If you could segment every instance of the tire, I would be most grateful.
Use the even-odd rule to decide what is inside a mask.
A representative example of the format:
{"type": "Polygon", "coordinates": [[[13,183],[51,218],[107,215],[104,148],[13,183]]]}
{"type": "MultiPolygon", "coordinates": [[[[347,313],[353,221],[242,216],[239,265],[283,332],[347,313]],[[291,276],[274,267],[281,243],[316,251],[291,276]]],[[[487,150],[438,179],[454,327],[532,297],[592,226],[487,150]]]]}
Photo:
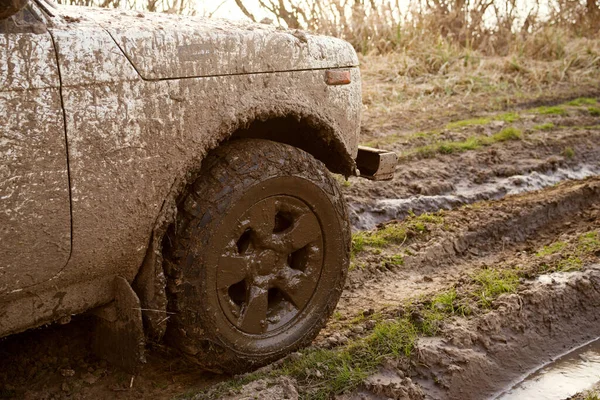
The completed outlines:
{"type": "Polygon", "coordinates": [[[347,209],[337,183],[322,163],[303,151],[287,145],[259,139],[243,139],[230,142],[211,152],[203,162],[200,176],[180,203],[176,224],[168,233],[165,242],[165,269],[169,283],[168,287],[170,319],[167,334],[168,341],[208,370],[239,373],[267,364],[311,342],[331,315],[341,295],[349,264],[351,234],[347,209]]]}

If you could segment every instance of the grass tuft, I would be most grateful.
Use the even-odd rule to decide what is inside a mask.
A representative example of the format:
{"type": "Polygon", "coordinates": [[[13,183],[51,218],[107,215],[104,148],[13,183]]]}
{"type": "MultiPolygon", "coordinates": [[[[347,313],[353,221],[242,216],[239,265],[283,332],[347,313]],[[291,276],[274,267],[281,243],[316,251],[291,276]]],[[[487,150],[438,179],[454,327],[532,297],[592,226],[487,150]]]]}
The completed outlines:
{"type": "Polygon", "coordinates": [[[561,241],[553,243],[542,248],[536,253],[537,258],[556,254],[560,256],[544,262],[543,267],[546,270],[565,271],[572,271],[581,270],[585,264],[584,260],[588,260],[591,257],[595,257],[595,255],[600,249],[600,232],[596,231],[591,231],[579,235],[575,244],[561,241]]]}
{"type": "Polygon", "coordinates": [[[575,152],[573,148],[571,147],[567,147],[563,150],[563,154],[566,158],[570,159],[574,157],[575,156],[575,152]]]}
{"type": "Polygon", "coordinates": [[[544,106],[536,108],[531,111],[538,114],[547,115],[563,115],[567,114],[567,112],[564,106],[544,106]]]}
{"type": "Polygon", "coordinates": [[[502,142],[510,140],[521,140],[523,135],[522,131],[516,128],[512,127],[508,127],[503,129],[499,132],[495,134],[491,137],[492,143],[497,142],[502,142]]]}
{"type": "Polygon", "coordinates": [[[463,152],[469,150],[473,150],[479,148],[481,145],[479,140],[475,137],[471,137],[464,141],[454,142],[443,142],[438,144],[437,151],[442,154],[451,154],[457,152],[463,152]]]}
{"type": "Polygon", "coordinates": [[[578,251],[590,253],[591,252],[595,252],[600,250],[600,232],[594,231],[580,235],[578,239],[578,245],[577,247],[578,251]]]}
{"type": "Polygon", "coordinates": [[[475,290],[472,294],[477,300],[480,305],[485,308],[489,308],[494,299],[501,294],[506,293],[513,293],[516,291],[519,280],[518,276],[515,271],[509,270],[500,270],[491,268],[493,269],[485,269],[477,273],[471,278],[480,285],[479,289],[475,290]]]}
{"type": "Polygon", "coordinates": [[[567,103],[568,105],[573,106],[596,105],[597,104],[597,100],[593,98],[577,98],[567,103]]]}
{"type": "Polygon", "coordinates": [[[595,116],[600,116],[600,107],[588,107],[588,111],[590,115],[595,116]]]}
{"type": "MultiPolygon", "coordinates": [[[[390,223],[378,229],[369,231],[360,231],[352,235],[352,254],[353,256],[367,249],[379,249],[387,247],[393,244],[402,244],[412,235],[426,234],[429,231],[428,224],[442,224],[445,219],[439,214],[424,213],[418,216],[411,214],[403,221],[399,223],[390,223]]],[[[399,266],[404,261],[398,256],[392,256],[392,262],[399,266]]]]}
{"type": "Polygon", "coordinates": [[[519,114],[513,112],[509,112],[497,116],[493,119],[509,123],[512,123],[520,119],[520,118],[519,114]]]}
{"type": "Polygon", "coordinates": [[[534,129],[537,130],[543,130],[541,131],[549,130],[553,129],[555,126],[553,123],[549,122],[550,123],[546,123],[534,126],[534,129]]]}
{"type": "Polygon", "coordinates": [[[567,247],[567,243],[563,242],[556,242],[552,244],[545,246],[535,254],[538,257],[542,257],[559,253],[567,247]]]}
{"type": "Polygon", "coordinates": [[[510,140],[520,140],[524,136],[520,129],[513,127],[507,127],[491,136],[483,136],[471,137],[463,141],[446,141],[434,144],[427,145],[419,147],[406,154],[415,154],[422,158],[427,158],[435,156],[437,154],[447,154],[460,153],[465,151],[478,149],[479,147],[491,145],[498,142],[502,142],[510,140]]]}

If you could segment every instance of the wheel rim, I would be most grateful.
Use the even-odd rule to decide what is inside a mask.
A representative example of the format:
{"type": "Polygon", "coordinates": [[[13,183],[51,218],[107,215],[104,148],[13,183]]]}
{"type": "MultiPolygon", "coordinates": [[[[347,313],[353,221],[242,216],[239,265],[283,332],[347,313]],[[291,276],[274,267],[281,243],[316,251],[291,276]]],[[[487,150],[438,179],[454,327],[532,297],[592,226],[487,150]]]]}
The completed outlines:
{"type": "Polygon", "coordinates": [[[317,287],[323,266],[323,232],[319,220],[307,203],[297,198],[285,195],[277,195],[260,200],[252,205],[237,219],[237,223],[227,229],[225,234],[216,240],[214,251],[220,251],[217,268],[217,289],[220,306],[230,323],[242,332],[252,335],[270,334],[294,322],[297,316],[307,307],[317,287]]]}

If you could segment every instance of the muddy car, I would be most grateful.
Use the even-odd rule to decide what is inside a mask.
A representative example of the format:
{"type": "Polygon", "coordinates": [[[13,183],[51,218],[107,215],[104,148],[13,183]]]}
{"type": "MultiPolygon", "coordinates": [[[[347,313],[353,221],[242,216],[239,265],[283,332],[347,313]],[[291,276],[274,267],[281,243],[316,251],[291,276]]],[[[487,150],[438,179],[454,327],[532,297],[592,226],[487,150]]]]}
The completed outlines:
{"type": "Polygon", "coordinates": [[[145,340],[166,341],[208,368],[240,371],[269,362],[311,341],[333,311],[343,287],[350,256],[350,229],[346,206],[331,172],[348,176],[358,173],[377,179],[389,177],[394,161],[374,149],[357,149],[362,95],[357,56],[350,45],[341,40],[259,24],[227,22],[169,15],[58,6],[48,0],[2,0],[0,14],[0,337],[55,322],[66,323],[74,315],[90,311],[98,318],[94,346],[100,354],[131,369],[142,360],[145,340]]]}

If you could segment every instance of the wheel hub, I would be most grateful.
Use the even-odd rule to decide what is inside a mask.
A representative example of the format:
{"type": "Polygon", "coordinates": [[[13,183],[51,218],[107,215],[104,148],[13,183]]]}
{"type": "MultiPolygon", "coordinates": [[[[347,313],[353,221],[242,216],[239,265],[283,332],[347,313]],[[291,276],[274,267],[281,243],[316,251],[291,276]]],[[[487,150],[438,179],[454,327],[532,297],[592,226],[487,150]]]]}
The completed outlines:
{"type": "Polygon", "coordinates": [[[240,330],[248,334],[257,335],[267,334],[293,322],[296,316],[304,310],[312,297],[320,277],[323,261],[323,247],[322,230],[318,218],[306,203],[294,197],[279,195],[260,200],[245,211],[237,221],[237,225],[230,228],[228,234],[217,241],[221,254],[217,271],[217,289],[222,310],[232,324],[240,330]]]}
{"type": "Polygon", "coordinates": [[[277,272],[284,267],[285,259],[283,254],[271,249],[265,249],[260,251],[259,255],[255,258],[248,257],[247,261],[250,263],[250,269],[256,277],[263,278],[272,279],[273,274],[277,272]]]}

